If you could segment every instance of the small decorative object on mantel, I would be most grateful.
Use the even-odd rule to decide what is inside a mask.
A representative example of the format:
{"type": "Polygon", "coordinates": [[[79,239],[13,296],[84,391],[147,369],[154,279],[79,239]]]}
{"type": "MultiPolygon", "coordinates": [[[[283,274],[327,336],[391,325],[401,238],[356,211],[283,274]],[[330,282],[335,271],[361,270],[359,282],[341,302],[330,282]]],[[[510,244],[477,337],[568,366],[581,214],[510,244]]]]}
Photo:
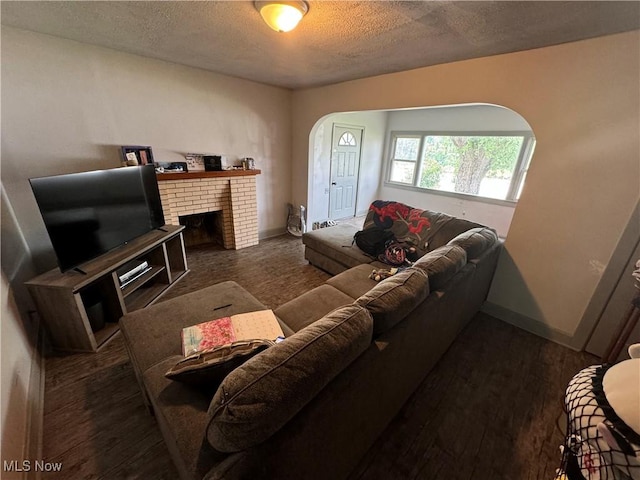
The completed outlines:
{"type": "Polygon", "coordinates": [[[184,173],[188,172],[187,162],[156,162],[156,173],[184,173]]]}
{"type": "Polygon", "coordinates": [[[250,157],[246,157],[242,159],[242,164],[244,169],[247,170],[254,170],[255,168],[255,160],[250,157]]]}
{"type": "Polygon", "coordinates": [[[185,155],[188,170],[192,172],[199,171],[205,171],[204,159],[204,155],[202,154],[189,153],[185,155]]]}
{"type": "Polygon", "coordinates": [[[217,171],[232,170],[236,168],[243,168],[240,166],[236,167],[235,165],[237,161],[233,161],[226,155],[202,153],[189,153],[184,156],[187,162],[188,170],[191,172],[206,171],[217,171]]]}
{"type": "Polygon", "coordinates": [[[123,166],[132,166],[152,164],[154,163],[152,150],[150,146],[122,146],[121,149],[123,160],[123,166]]]}

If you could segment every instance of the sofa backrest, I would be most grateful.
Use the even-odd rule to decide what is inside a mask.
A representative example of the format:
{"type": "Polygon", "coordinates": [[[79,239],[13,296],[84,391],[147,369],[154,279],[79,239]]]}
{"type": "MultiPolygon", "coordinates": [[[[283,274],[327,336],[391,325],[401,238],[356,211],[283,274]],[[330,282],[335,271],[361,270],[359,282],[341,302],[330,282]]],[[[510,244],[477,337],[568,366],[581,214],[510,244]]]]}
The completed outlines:
{"type": "Polygon", "coordinates": [[[467,255],[467,261],[475,261],[478,259],[494,245],[499,241],[498,237],[495,231],[487,227],[476,227],[461,233],[447,243],[447,245],[455,245],[464,249],[467,255]]]}
{"type": "Polygon", "coordinates": [[[362,307],[352,304],[335,310],[272,347],[255,356],[229,374],[223,381],[213,397],[209,409],[210,420],[207,430],[207,438],[213,447],[222,452],[232,452],[244,450],[263,442],[288,422],[336,376],[368,347],[372,341],[373,323],[370,313],[362,307]]]}
{"type": "Polygon", "coordinates": [[[446,283],[450,279],[469,262],[475,263],[499,241],[495,231],[486,227],[477,227],[463,232],[452,239],[446,244],[435,249],[423,256],[414,263],[414,267],[423,270],[428,276],[431,291],[441,289],[446,283]]]}
{"type": "Polygon", "coordinates": [[[467,254],[464,249],[456,245],[445,245],[430,252],[423,256],[414,263],[414,268],[419,269],[425,272],[429,279],[429,284],[432,291],[441,289],[456,273],[466,265],[467,261],[467,254]]]}
{"type": "Polygon", "coordinates": [[[424,215],[430,219],[431,226],[427,236],[428,243],[427,250],[431,251],[442,246],[447,244],[451,240],[462,233],[475,228],[483,228],[484,226],[477,223],[438,212],[433,212],[426,209],[424,215]]]}
{"type": "Polygon", "coordinates": [[[429,280],[425,272],[412,267],[384,280],[356,300],[355,304],[364,307],[371,312],[373,319],[373,334],[376,336],[388,330],[401,321],[427,297],[430,291],[429,280]]]}

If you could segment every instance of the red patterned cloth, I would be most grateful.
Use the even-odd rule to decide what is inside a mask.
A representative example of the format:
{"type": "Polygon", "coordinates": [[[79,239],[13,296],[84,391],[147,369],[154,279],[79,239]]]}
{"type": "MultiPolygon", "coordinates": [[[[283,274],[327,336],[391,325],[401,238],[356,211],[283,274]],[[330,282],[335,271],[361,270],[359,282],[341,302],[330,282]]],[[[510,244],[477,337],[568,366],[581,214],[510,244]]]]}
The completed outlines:
{"type": "Polygon", "coordinates": [[[364,223],[364,229],[374,226],[390,230],[392,231],[397,241],[403,243],[413,246],[423,254],[427,251],[427,235],[431,226],[428,211],[414,208],[399,202],[375,200],[371,205],[367,216],[364,223]]]}

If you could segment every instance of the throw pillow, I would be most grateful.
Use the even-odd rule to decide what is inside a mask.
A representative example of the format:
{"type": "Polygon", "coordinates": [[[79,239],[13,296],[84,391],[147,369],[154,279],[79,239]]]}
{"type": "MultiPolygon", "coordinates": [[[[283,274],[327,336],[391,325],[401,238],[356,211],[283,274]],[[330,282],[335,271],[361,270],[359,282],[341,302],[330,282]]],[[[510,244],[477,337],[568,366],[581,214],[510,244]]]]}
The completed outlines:
{"type": "Polygon", "coordinates": [[[170,379],[190,385],[203,390],[214,392],[227,375],[246,361],[276,343],[269,340],[256,339],[247,341],[238,341],[193,354],[181,360],[166,372],[165,376],[170,379]]]}
{"type": "Polygon", "coordinates": [[[465,250],[469,261],[474,260],[480,257],[493,245],[498,241],[497,233],[489,228],[481,227],[479,228],[474,228],[460,234],[448,242],[448,245],[455,245],[459,246],[465,250]]]}
{"type": "Polygon", "coordinates": [[[427,274],[431,290],[439,290],[461,269],[467,264],[467,255],[464,249],[457,245],[444,245],[436,249],[422,257],[414,264],[414,268],[419,268],[427,274]]]}
{"type": "Polygon", "coordinates": [[[355,304],[364,307],[371,313],[374,323],[374,337],[388,330],[401,321],[423,301],[429,295],[429,280],[426,274],[421,270],[411,267],[381,282],[356,300],[355,304]]]}
{"type": "Polygon", "coordinates": [[[210,422],[207,428],[207,439],[215,449],[222,452],[232,452],[244,450],[264,441],[280,429],[323,389],[339,373],[370,346],[372,335],[372,320],[370,314],[364,309],[355,305],[350,305],[335,310],[249,361],[227,376],[213,397],[209,408],[210,422]]]}

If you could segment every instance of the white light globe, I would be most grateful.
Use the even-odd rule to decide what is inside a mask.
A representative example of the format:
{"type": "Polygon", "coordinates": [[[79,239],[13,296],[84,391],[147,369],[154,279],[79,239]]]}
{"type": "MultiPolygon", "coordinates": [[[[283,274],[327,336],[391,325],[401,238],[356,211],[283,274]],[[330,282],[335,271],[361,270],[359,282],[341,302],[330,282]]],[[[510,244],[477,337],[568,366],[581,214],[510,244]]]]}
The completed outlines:
{"type": "Polygon", "coordinates": [[[301,11],[290,5],[284,4],[268,4],[260,7],[260,13],[265,22],[274,30],[280,32],[288,32],[294,29],[302,18],[303,14],[301,11]]]}

